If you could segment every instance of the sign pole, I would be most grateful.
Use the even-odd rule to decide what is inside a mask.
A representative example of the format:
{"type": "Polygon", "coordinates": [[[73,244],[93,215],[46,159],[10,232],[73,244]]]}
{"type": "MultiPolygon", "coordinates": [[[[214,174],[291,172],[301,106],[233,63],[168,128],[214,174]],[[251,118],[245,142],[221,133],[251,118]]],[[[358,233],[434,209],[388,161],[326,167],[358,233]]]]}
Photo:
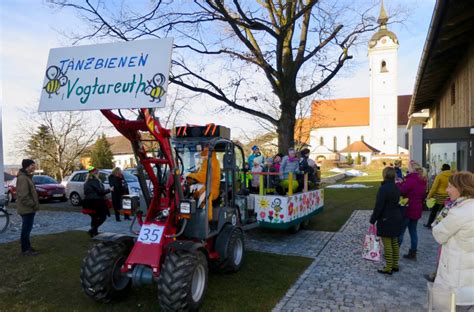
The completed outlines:
{"type": "Polygon", "coordinates": [[[3,208],[5,204],[5,197],[4,176],[4,158],[3,154],[4,152],[3,145],[3,136],[2,109],[2,104],[0,104],[0,208],[3,208]]]}

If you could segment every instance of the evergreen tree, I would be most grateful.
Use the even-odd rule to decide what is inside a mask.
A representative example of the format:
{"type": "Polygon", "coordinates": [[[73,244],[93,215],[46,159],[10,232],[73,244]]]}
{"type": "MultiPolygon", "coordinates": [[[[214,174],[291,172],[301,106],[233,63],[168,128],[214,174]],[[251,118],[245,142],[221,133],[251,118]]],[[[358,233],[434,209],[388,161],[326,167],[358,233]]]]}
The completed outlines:
{"type": "Polygon", "coordinates": [[[361,156],[359,152],[356,159],[356,164],[359,165],[361,165],[361,156]]]}
{"type": "Polygon", "coordinates": [[[114,167],[113,156],[111,149],[110,150],[111,145],[107,140],[105,134],[102,134],[97,140],[92,149],[90,155],[91,156],[90,161],[91,165],[97,168],[107,168],[109,169],[114,167]]]}
{"type": "Polygon", "coordinates": [[[48,127],[44,125],[40,125],[36,131],[31,136],[27,141],[27,146],[25,151],[27,156],[32,159],[36,161],[39,170],[43,170],[45,174],[51,175],[55,175],[55,166],[54,159],[50,158],[49,151],[56,149],[53,138],[51,132],[48,127]]]}
{"type": "Polygon", "coordinates": [[[354,161],[352,157],[351,153],[349,153],[346,160],[347,162],[347,164],[351,165],[355,162],[354,161]]]}

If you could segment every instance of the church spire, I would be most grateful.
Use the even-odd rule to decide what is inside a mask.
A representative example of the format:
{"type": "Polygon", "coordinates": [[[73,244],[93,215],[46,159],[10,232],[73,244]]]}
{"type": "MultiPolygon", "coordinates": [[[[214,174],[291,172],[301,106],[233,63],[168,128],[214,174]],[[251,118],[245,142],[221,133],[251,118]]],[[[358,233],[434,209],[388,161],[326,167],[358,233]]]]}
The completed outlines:
{"type": "Polygon", "coordinates": [[[377,21],[380,24],[381,28],[385,29],[389,18],[384,8],[384,5],[383,0],[381,0],[381,4],[379,17],[377,21]]]}

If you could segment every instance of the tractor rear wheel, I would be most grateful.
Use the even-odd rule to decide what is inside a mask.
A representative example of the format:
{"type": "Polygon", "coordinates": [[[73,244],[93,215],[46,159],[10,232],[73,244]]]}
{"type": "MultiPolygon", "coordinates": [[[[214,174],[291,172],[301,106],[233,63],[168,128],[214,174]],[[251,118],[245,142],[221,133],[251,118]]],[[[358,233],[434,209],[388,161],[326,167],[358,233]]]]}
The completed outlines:
{"type": "Polygon", "coordinates": [[[221,265],[221,270],[224,272],[235,272],[239,271],[241,267],[243,262],[244,252],[244,243],[243,234],[241,230],[235,228],[232,232],[229,241],[225,256],[226,258],[221,265]]]}
{"type": "Polygon", "coordinates": [[[83,261],[80,276],[82,289],[88,296],[97,301],[104,302],[109,302],[113,299],[126,293],[131,286],[131,279],[125,274],[121,272],[121,268],[128,256],[131,250],[131,246],[122,242],[105,241],[94,246],[83,261]]]}
{"type": "Polygon", "coordinates": [[[208,266],[207,259],[202,251],[198,251],[194,252],[182,250],[178,250],[171,253],[167,256],[161,269],[160,275],[158,279],[158,297],[161,309],[165,311],[196,311],[203,302],[208,282],[208,266]]]}

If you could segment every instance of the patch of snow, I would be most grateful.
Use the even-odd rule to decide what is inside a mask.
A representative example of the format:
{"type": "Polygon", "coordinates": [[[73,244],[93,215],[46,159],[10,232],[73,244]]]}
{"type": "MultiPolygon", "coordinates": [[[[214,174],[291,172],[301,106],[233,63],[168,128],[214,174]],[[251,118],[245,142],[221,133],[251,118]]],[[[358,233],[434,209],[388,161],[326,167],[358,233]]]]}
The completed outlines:
{"type": "Polygon", "coordinates": [[[331,168],[333,169],[329,170],[330,172],[339,173],[344,173],[345,171],[344,169],[336,168],[331,168]]]}
{"type": "Polygon", "coordinates": [[[359,170],[358,170],[353,169],[349,170],[345,172],[346,176],[350,176],[354,177],[361,176],[368,176],[368,174],[364,172],[359,171],[359,170]]]}
{"type": "Polygon", "coordinates": [[[346,188],[370,188],[373,186],[369,186],[362,184],[332,184],[334,185],[329,185],[324,188],[333,188],[337,189],[346,188]]]}

